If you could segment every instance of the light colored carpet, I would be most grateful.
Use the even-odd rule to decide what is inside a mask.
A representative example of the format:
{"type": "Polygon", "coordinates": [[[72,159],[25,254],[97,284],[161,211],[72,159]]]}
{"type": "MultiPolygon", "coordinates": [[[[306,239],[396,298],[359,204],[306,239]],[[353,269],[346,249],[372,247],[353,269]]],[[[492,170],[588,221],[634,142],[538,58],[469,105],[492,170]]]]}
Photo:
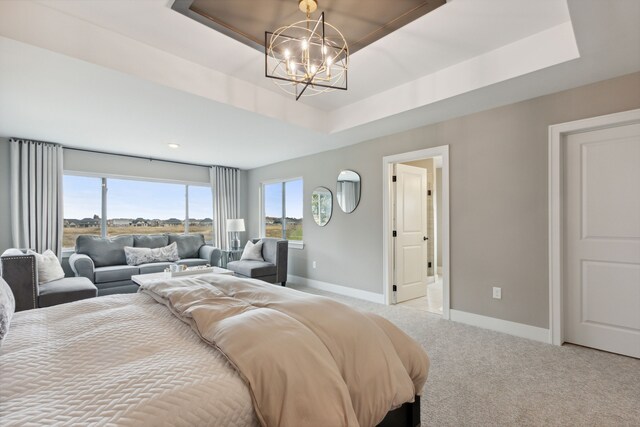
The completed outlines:
{"type": "Polygon", "coordinates": [[[544,425],[579,426],[640,426],[640,360],[571,345],[558,347],[449,321],[442,320],[439,316],[415,309],[381,305],[287,283],[287,286],[307,292],[329,296],[344,303],[380,314],[390,320],[423,345],[431,358],[430,374],[423,394],[421,419],[423,426],[476,426],[513,425],[539,426],[544,425]]]}

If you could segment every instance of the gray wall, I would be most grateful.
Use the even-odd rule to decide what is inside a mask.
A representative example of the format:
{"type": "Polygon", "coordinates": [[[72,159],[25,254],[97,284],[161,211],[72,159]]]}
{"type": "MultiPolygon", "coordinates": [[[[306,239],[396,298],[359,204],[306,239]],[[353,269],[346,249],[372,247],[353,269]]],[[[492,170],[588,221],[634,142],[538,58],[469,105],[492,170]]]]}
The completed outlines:
{"type": "Polygon", "coordinates": [[[305,204],[303,226],[305,249],[290,249],[290,274],[373,292],[382,293],[382,157],[440,145],[450,145],[451,308],[545,328],[548,324],[547,150],[549,125],[627,110],[640,108],[640,72],[625,76],[553,94],[357,144],[345,148],[262,167],[248,171],[249,235],[257,236],[259,228],[258,187],[263,180],[303,176],[305,204]],[[323,229],[314,224],[310,211],[310,195],[315,186],[325,186],[335,191],[335,181],[340,169],[356,170],[362,176],[362,197],[359,207],[351,215],[343,214],[336,205],[331,221],[323,229]],[[492,300],[491,286],[502,286],[502,300],[492,300]],[[317,269],[310,268],[313,260],[317,261],[317,269]]]}

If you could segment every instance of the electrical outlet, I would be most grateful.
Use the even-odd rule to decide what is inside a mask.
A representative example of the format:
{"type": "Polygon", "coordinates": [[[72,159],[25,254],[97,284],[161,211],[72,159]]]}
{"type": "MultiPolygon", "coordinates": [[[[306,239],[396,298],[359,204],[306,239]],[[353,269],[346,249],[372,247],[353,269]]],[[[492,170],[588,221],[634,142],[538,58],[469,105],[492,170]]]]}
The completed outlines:
{"type": "Polygon", "coordinates": [[[313,261],[312,264],[312,268],[315,269],[316,269],[316,261],[313,261]]]}
{"type": "Polygon", "coordinates": [[[499,287],[493,287],[493,298],[496,299],[501,299],[501,288],[499,287]]]}

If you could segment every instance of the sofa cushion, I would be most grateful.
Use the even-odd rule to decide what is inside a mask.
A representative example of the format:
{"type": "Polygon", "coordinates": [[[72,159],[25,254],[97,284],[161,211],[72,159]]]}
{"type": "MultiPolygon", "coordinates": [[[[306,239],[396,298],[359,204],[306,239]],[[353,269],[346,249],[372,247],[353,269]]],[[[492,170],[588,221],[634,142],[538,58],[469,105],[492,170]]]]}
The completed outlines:
{"type": "Polygon", "coordinates": [[[208,261],[204,259],[198,258],[189,258],[187,259],[182,259],[176,262],[176,264],[183,265],[187,265],[188,267],[208,264],[208,261]]]}
{"type": "Polygon", "coordinates": [[[274,264],[262,261],[243,260],[239,261],[228,262],[227,269],[228,269],[247,277],[259,277],[272,275],[276,275],[276,267],[274,264]]]}
{"type": "Polygon", "coordinates": [[[1,344],[9,329],[11,320],[15,311],[15,299],[12,290],[6,281],[0,276],[0,344],[1,344]]]}
{"type": "Polygon", "coordinates": [[[96,267],[114,266],[126,264],[126,260],[124,250],[124,246],[133,246],[134,239],[134,235],[125,235],[108,238],[102,238],[98,236],[81,235],[76,238],[76,252],[80,254],[84,254],[89,256],[93,260],[96,267]]]}
{"type": "Polygon", "coordinates": [[[34,255],[36,259],[36,263],[38,272],[38,283],[41,285],[52,281],[61,279],[65,277],[65,274],[59,260],[52,250],[47,249],[41,254],[29,249],[27,251],[27,255],[34,255]]]}
{"type": "Polygon", "coordinates": [[[138,265],[156,262],[174,262],[180,260],[177,249],[177,243],[174,242],[164,247],[157,248],[133,247],[125,246],[124,250],[127,264],[135,266],[138,265]]]}
{"type": "Polygon", "coordinates": [[[165,269],[166,268],[175,263],[167,262],[155,262],[157,263],[153,263],[143,264],[139,265],[139,274],[144,274],[160,272],[164,271],[165,269]]]}
{"type": "Polygon", "coordinates": [[[259,242],[254,243],[250,241],[247,241],[245,247],[241,256],[241,260],[247,260],[264,261],[262,254],[262,248],[263,244],[262,241],[257,241],[259,242]]]}
{"type": "Polygon", "coordinates": [[[95,278],[94,282],[96,283],[113,282],[123,280],[130,280],[131,276],[139,274],[139,267],[137,266],[119,265],[113,266],[99,267],[95,269],[94,274],[95,278]]]}
{"type": "Polygon", "coordinates": [[[47,307],[88,298],[96,297],[98,293],[97,288],[93,285],[89,279],[82,277],[69,277],[50,282],[40,287],[40,292],[38,302],[39,307],[47,307]]]}
{"type": "Polygon", "coordinates": [[[168,235],[164,234],[158,235],[134,235],[134,247],[157,248],[164,247],[169,244],[169,240],[168,235]]]}
{"type": "Polygon", "coordinates": [[[181,259],[190,258],[197,258],[198,256],[199,250],[205,243],[203,234],[168,234],[169,242],[170,243],[176,242],[178,246],[178,254],[181,259]]]}

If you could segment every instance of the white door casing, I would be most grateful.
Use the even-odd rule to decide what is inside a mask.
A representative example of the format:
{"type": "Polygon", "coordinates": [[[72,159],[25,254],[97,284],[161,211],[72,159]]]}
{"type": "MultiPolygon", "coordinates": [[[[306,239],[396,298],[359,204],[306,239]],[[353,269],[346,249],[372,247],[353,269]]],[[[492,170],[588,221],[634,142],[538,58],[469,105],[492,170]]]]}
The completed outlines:
{"type": "Polygon", "coordinates": [[[564,179],[564,288],[564,341],[640,358],[640,123],[618,126],[567,135],[565,144],[564,179]]]}
{"type": "Polygon", "coordinates": [[[426,261],[427,204],[427,171],[423,168],[399,164],[395,164],[396,181],[395,202],[395,219],[397,236],[395,240],[395,274],[397,290],[396,297],[396,302],[400,302],[426,295],[427,268],[426,261]]]}
{"type": "Polygon", "coordinates": [[[386,156],[382,160],[382,179],[381,183],[383,196],[382,217],[383,243],[382,251],[383,283],[383,297],[386,304],[392,304],[392,288],[394,280],[393,268],[394,252],[393,248],[395,238],[391,237],[394,226],[392,219],[394,210],[392,197],[394,184],[392,180],[394,163],[419,160],[438,156],[442,156],[442,227],[440,235],[442,239],[442,272],[443,294],[443,307],[442,318],[448,320],[450,316],[450,254],[449,199],[449,145],[440,146],[386,156]]]}

